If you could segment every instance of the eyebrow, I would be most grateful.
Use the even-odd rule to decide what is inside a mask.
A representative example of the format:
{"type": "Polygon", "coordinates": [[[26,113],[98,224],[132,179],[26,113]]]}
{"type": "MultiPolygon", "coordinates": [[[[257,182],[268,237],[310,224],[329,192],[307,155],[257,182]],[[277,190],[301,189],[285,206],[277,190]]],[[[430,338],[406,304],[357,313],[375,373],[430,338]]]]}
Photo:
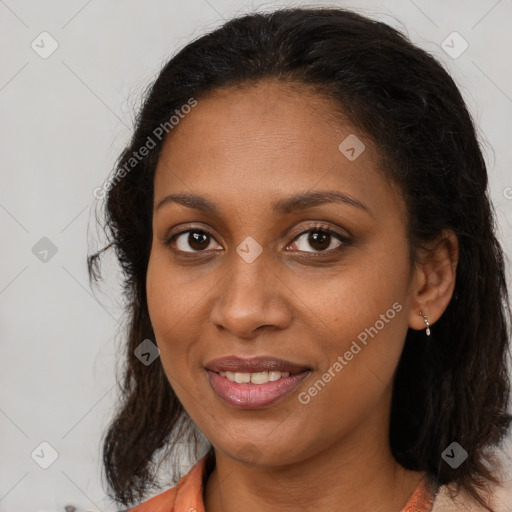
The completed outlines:
{"type": "MultiPolygon", "coordinates": [[[[328,190],[320,190],[318,191],[301,193],[276,201],[272,206],[272,211],[276,214],[288,214],[298,210],[309,208],[328,203],[343,203],[358,208],[371,214],[369,208],[357,199],[352,197],[347,194],[336,191],[328,190]]],[[[156,206],[155,211],[170,203],[177,203],[189,208],[199,210],[205,213],[219,215],[219,208],[212,202],[203,196],[187,193],[175,193],[166,196],[156,206]]]]}

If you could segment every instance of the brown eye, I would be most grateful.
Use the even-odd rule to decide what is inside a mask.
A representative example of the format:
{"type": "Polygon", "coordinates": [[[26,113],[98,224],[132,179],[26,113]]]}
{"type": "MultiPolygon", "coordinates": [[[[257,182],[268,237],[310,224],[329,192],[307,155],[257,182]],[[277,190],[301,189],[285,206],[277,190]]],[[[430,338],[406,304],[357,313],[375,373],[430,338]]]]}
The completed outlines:
{"type": "Polygon", "coordinates": [[[318,250],[322,251],[328,248],[330,244],[331,239],[331,235],[327,233],[318,231],[314,231],[309,233],[308,239],[308,243],[314,248],[318,250]]]}
{"type": "Polygon", "coordinates": [[[314,227],[299,234],[296,238],[294,243],[298,248],[299,251],[312,253],[319,252],[326,252],[335,251],[342,246],[350,244],[350,240],[346,237],[326,227],[318,226],[320,227],[314,227]],[[333,246],[333,242],[337,242],[337,244],[333,246]]]}
{"type": "Polygon", "coordinates": [[[196,232],[190,231],[187,240],[187,242],[191,248],[192,247],[195,250],[203,250],[207,248],[209,244],[209,236],[205,233],[200,232],[196,232]]]}
{"type": "Polygon", "coordinates": [[[207,232],[202,230],[195,229],[191,230],[183,231],[174,235],[168,240],[166,241],[166,245],[175,245],[178,250],[184,252],[201,252],[209,248],[209,247],[214,238],[207,232]]]}

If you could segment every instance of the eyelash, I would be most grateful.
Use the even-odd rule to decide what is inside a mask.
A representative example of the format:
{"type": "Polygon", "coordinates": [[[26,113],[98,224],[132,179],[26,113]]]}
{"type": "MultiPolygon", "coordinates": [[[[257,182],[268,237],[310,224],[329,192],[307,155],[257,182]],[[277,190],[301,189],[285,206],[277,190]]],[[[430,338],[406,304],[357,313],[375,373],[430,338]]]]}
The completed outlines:
{"type": "MultiPolygon", "coordinates": [[[[314,251],[310,253],[309,251],[298,251],[304,253],[321,255],[325,254],[332,255],[333,253],[337,253],[344,249],[344,247],[350,245],[352,240],[346,236],[340,234],[332,229],[328,226],[320,224],[315,224],[307,229],[298,233],[294,236],[293,241],[299,238],[303,235],[312,232],[320,232],[334,237],[343,243],[336,248],[323,251],[314,251]]],[[[189,227],[174,234],[163,242],[165,246],[171,248],[176,238],[183,234],[192,232],[196,233],[200,233],[215,239],[207,230],[200,228],[189,227]]],[[[207,251],[199,251],[195,250],[191,251],[186,251],[176,250],[180,253],[190,255],[185,257],[195,257],[193,256],[207,251]]]]}

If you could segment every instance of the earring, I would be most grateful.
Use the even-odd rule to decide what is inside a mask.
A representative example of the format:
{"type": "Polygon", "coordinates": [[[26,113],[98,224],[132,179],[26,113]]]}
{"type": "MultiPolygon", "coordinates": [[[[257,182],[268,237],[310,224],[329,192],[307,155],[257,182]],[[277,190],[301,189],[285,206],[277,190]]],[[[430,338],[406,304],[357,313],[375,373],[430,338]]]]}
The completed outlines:
{"type": "Polygon", "coordinates": [[[430,324],[429,324],[427,316],[425,314],[424,316],[422,312],[419,312],[419,315],[422,316],[426,325],[426,335],[429,336],[430,336],[431,333],[430,328],[430,324]]]}

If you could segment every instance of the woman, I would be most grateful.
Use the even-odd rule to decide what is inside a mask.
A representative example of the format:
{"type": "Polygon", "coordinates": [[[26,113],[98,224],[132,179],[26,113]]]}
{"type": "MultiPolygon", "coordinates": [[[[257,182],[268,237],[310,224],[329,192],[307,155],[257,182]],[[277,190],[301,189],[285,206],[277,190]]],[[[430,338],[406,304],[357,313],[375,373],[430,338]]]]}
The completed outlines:
{"type": "MultiPolygon", "coordinates": [[[[189,44],[167,63],[148,92],[129,146],[124,150],[106,192],[106,217],[108,232],[124,272],[130,314],[123,401],[104,439],[104,464],[112,498],[133,512],[154,511],[312,510],[361,511],[496,510],[491,486],[500,484],[494,452],[509,430],[507,356],[510,314],[502,251],[494,232],[494,216],[487,189],[487,172],[470,116],[454,82],[438,62],[390,27],[344,9],[287,9],[240,17],[189,44]],[[175,486],[139,503],[156,484],[157,461],[177,456],[179,443],[196,441],[198,432],[208,440],[209,450],[175,486]]],[[[89,258],[90,278],[96,278],[95,255],[89,258]]]]}

